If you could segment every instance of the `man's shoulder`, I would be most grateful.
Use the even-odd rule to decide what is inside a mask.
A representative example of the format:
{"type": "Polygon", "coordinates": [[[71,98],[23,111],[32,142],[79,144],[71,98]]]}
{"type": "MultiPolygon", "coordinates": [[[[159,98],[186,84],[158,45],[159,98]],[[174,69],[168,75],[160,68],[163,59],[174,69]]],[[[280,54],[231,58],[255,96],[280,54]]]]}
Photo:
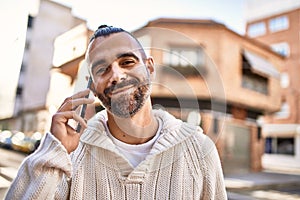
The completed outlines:
{"type": "Polygon", "coordinates": [[[205,144],[207,144],[212,145],[213,143],[209,136],[206,135],[203,130],[200,126],[192,125],[186,122],[183,122],[182,125],[182,129],[183,129],[188,133],[190,137],[188,137],[189,140],[193,140],[197,143],[196,144],[203,146],[205,144]]]}
{"type": "Polygon", "coordinates": [[[161,120],[163,125],[162,130],[164,132],[176,132],[176,134],[184,135],[188,137],[193,135],[201,140],[206,138],[206,136],[203,132],[202,128],[199,126],[193,125],[183,121],[180,119],[176,118],[172,115],[166,111],[162,110],[154,110],[154,116],[160,119],[161,120]]]}
{"type": "Polygon", "coordinates": [[[90,119],[89,119],[87,124],[88,126],[88,128],[95,128],[99,130],[100,128],[100,130],[104,129],[104,123],[106,123],[107,119],[107,114],[106,110],[103,110],[101,111],[96,114],[90,119]]]}

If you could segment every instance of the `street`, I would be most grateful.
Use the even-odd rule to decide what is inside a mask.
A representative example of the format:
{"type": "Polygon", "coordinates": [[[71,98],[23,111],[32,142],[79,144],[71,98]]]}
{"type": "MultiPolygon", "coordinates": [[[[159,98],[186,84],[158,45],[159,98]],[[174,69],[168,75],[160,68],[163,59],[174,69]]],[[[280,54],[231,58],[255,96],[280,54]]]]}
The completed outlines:
{"type": "MultiPolygon", "coordinates": [[[[225,177],[225,182],[227,190],[229,200],[277,200],[281,199],[288,200],[300,200],[300,175],[291,175],[283,174],[269,173],[261,172],[263,173],[258,173],[239,176],[235,176],[225,177]]],[[[11,150],[0,148],[0,199],[4,198],[5,193],[16,175],[19,167],[24,158],[28,155],[11,150]]]]}
{"type": "Polygon", "coordinates": [[[263,190],[250,190],[230,192],[230,191],[227,192],[229,200],[300,200],[300,189],[299,185],[294,185],[296,186],[291,186],[288,188],[267,189],[263,190]]]}
{"type": "Polygon", "coordinates": [[[6,149],[0,148],[0,195],[0,199],[3,199],[5,194],[5,193],[10,185],[11,182],[16,175],[18,169],[20,165],[23,160],[27,155],[22,153],[17,152],[12,150],[8,150],[6,149]]]}
{"type": "Polygon", "coordinates": [[[252,200],[256,199],[261,200],[300,200],[300,174],[290,174],[271,172],[266,172],[262,171],[264,172],[252,173],[237,175],[225,176],[225,182],[228,195],[228,199],[233,200],[252,200]]]}

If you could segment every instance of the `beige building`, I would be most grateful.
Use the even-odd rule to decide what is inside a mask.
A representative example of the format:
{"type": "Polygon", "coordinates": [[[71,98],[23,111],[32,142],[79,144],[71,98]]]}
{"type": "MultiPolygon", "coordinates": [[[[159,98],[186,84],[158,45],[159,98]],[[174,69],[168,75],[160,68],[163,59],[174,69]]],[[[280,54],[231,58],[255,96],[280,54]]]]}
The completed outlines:
{"type": "Polygon", "coordinates": [[[269,169],[281,170],[295,172],[300,172],[300,88],[300,77],[299,79],[300,68],[299,60],[300,54],[300,41],[299,37],[300,25],[299,27],[300,20],[299,16],[300,12],[300,1],[296,0],[290,0],[283,2],[279,0],[273,1],[265,1],[249,0],[247,12],[247,28],[246,32],[249,37],[254,38],[258,41],[270,46],[275,51],[286,57],[281,72],[281,90],[280,101],[281,107],[280,111],[273,114],[271,113],[264,118],[263,122],[263,136],[265,139],[265,153],[262,160],[264,168],[269,169]]]}
{"type": "MultiPolygon", "coordinates": [[[[51,112],[50,102],[48,105],[47,98],[51,76],[50,72],[53,65],[54,40],[59,35],[84,22],[72,15],[71,8],[62,5],[48,0],[36,0],[36,10],[33,16],[31,13],[28,18],[25,49],[18,83],[16,90],[16,96],[14,109],[12,117],[7,118],[5,117],[0,120],[0,130],[18,130],[30,135],[35,132],[39,132],[43,133],[49,129],[49,121],[51,118],[50,110],[51,112]]],[[[60,88],[56,88],[57,95],[63,94],[59,92],[60,88]]]]}

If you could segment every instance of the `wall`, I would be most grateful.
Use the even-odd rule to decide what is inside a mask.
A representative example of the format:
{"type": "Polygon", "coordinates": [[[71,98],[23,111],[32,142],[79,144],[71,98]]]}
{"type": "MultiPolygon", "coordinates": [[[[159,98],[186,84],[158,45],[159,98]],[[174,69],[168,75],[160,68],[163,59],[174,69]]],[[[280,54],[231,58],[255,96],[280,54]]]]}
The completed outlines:
{"type": "Polygon", "coordinates": [[[42,0],[40,4],[39,12],[33,23],[33,27],[29,52],[28,65],[25,71],[23,95],[23,99],[22,103],[24,111],[27,110],[44,107],[46,102],[46,98],[49,87],[50,79],[50,70],[52,66],[53,53],[54,49],[53,45],[54,39],[57,36],[68,30],[74,26],[80,23],[80,21],[72,16],[70,8],[65,7],[61,5],[45,0],[42,0]]]}

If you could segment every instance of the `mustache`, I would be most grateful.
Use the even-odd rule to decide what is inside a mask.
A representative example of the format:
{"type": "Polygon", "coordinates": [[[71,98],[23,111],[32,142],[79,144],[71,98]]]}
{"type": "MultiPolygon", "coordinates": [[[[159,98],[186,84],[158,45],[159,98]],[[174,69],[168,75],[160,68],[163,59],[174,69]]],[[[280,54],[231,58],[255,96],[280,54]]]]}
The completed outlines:
{"type": "Polygon", "coordinates": [[[104,90],[104,94],[107,95],[109,93],[113,92],[114,90],[122,88],[130,85],[135,85],[133,86],[139,85],[139,81],[136,79],[128,79],[130,80],[126,80],[117,84],[113,85],[110,86],[105,89],[104,90]]]}

